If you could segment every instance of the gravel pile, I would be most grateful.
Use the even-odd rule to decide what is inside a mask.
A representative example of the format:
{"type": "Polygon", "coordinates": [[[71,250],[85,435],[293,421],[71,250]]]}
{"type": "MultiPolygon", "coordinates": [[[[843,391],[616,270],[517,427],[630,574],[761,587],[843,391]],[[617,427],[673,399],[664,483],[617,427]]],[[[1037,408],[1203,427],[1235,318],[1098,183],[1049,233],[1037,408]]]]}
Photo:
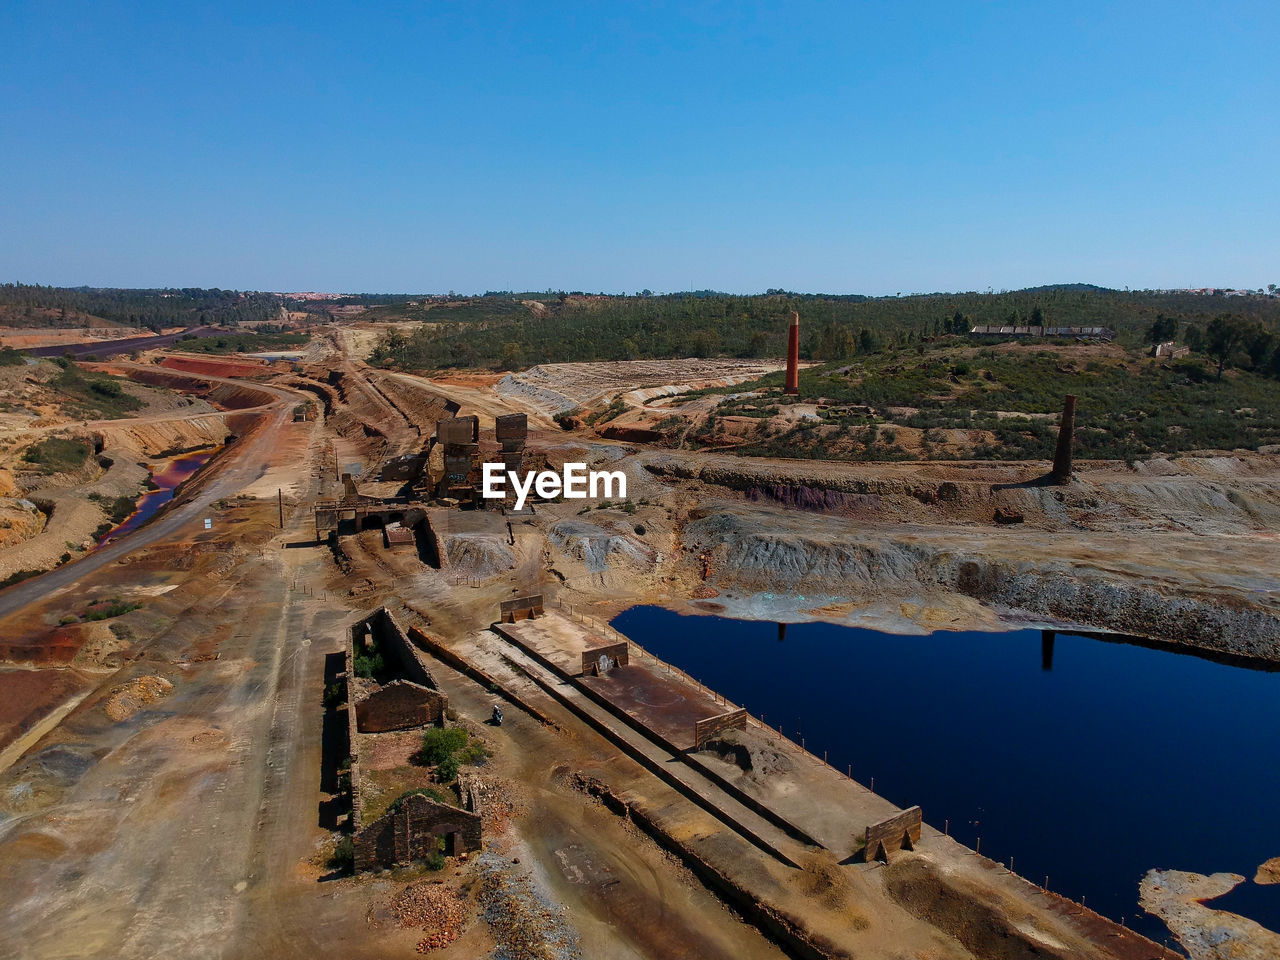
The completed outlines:
{"type": "Polygon", "coordinates": [[[417,953],[423,954],[449,945],[461,935],[465,925],[466,909],[462,900],[441,881],[425,881],[408,886],[392,900],[391,909],[398,925],[403,928],[413,927],[420,928],[427,935],[417,943],[417,953]]]}
{"type": "Polygon", "coordinates": [[[166,679],[156,676],[143,676],[130,681],[112,690],[105,707],[107,715],[114,721],[121,721],[131,717],[145,707],[162,699],[173,691],[173,684],[166,679]]]}
{"type": "Polygon", "coordinates": [[[563,908],[554,903],[525,876],[512,874],[512,862],[493,853],[484,853],[479,860],[482,879],[480,897],[481,915],[489,926],[498,945],[492,953],[493,960],[581,960],[578,934],[568,922],[563,908]]]}

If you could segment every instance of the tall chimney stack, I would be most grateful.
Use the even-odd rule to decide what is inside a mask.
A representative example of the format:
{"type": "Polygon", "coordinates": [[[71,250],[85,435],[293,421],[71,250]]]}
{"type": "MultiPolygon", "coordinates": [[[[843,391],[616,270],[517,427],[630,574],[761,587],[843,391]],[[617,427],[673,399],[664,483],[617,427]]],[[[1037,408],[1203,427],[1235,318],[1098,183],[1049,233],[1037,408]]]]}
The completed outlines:
{"type": "Polygon", "coordinates": [[[1062,485],[1071,479],[1073,465],[1072,450],[1076,396],[1066,395],[1053,467],[1050,477],[1051,482],[1062,485]]]}
{"type": "Polygon", "coordinates": [[[790,320],[786,377],[784,393],[791,395],[798,395],[798,360],[799,338],[799,316],[797,311],[791,310],[790,315],[790,320]]]}

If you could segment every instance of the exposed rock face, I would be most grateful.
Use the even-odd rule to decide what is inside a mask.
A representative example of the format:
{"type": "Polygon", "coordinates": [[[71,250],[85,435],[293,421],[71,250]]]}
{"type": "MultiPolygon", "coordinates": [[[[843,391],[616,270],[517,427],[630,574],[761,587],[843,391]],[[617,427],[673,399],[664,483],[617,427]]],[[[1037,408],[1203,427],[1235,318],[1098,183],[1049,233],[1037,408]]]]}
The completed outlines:
{"type": "Polygon", "coordinates": [[[0,498],[0,548],[28,540],[43,531],[46,520],[45,515],[28,499],[0,498]]]}
{"type": "Polygon", "coordinates": [[[1143,530],[1182,530],[1216,536],[1280,532],[1280,485],[1274,475],[1276,463],[1268,458],[1181,458],[1175,465],[1158,459],[1118,471],[1103,468],[1077,469],[1078,483],[1064,488],[1031,484],[1038,467],[1033,461],[1020,464],[844,464],[814,461],[775,461],[704,454],[648,453],[640,459],[648,473],[669,480],[694,480],[762,502],[772,500],[789,507],[836,513],[862,520],[951,524],[957,522],[991,523],[995,510],[1022,515],[1027,525],[1047,530],[1136,532],[1143,530]]]}
{"type": "Polygon", "coordinates": [[[1280,955],[1280,936],[1253,921],[1229,912],[1214,910],[1202,902],[1222,896],[1244,881],[1244,877],[1235,874],[1221,873],[1206,876],[1177,870],[1150,870],[1140,883],[1140,901],[1145,910],[1164,921],[1193,960],[1273,960],[1280,955]]]}
{"type": "Polygon", "coordinates": [[[1056,559],[1057,554],[1010,532],[1001,543],[989,536],[935,538],[920,530],[862,532],[822,523],[820,518],[799,517],[787,524],[766,524],[749,512],[727,507],[690,520],[682,532],[686,557],[710,556],[711,579],[722,589],[800,593],[860,600],[935,592],[957,593],[1044,620],[1185,643],[1220,652],[1280,660],[1280,614],[1262,603],[1250,604],[1249,595],[1212,587],[1172,593],[1166,581],[1132,575],[1118,577],[1101,558],[1094,564],[1056,559]]]}
{"type": "Polygon", "coordinates": [[[553,525],[549,532],[550,541],[593,573],[605,572],[611,562],[620,560],[643,569],[652,569],[656,555],[654,549],[618,524],[608,522],[603,526],[588,520],[562,520],[553,525]]]}
{"type": "Polygon", "coordinates": [[[1274,857],[1260,865],[1254,878],[1255,883],[1263,885],[1280,884],[1280,857],[1274,857]]]}
{"type": "Polygon", "coordinates": [[[508,545],[495,537],[485,534],[473,534],[462,533],[447,535],[441,539],[445,554],[445,565],[459,574],[484,579],[510,569],[515,564],[515,557],[508,545]]]}

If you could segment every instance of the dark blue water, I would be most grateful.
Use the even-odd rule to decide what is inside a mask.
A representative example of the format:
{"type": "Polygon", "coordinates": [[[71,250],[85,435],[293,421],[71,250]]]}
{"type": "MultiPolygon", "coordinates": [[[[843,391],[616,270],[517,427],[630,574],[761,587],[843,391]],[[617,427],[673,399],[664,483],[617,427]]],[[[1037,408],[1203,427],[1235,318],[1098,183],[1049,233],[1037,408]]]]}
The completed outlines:
{"type": "Polygon", "coordinates": [[[776,624],[704,616],[681,616],[656,607],[636,607],[611,621],[618,631],[750,710],[842,769],[851,763],[854,777],[899,805],[921,804],[927,821],[972,847],[981,836],[981,854],[1013,865],[1017,872],[1104,913],[1161,942],[1169,935],[1159,920],[1139,914],[1137,884],[1150,867],[1243,874],[1248,882],[1212,905],[1248,916],[1280,931],[1280,887],[1251,883],[1258,864],[1280,853],[1280,673],[1224,664],[1164,650],[1059,633],[1053,645],[1052,670],[1043,669],[1040,630],[993,633],[938,632],[927,636],[901,636],[820,623],[790,624],[781,643],[776,624]]]}

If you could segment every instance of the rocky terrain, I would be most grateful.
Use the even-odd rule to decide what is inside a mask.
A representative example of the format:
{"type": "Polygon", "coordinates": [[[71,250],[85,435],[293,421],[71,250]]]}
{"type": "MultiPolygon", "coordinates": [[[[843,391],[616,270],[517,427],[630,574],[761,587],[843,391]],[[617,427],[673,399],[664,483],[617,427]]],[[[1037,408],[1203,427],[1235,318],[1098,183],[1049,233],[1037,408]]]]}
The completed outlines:
{"type": "MultiPolygon", "coordinates": [[[[223,954],[230,942],[279,955],[605,956],[625,939],[627,956],[774,957],[780,948],[730,911],[705,879],[714,861],[788,906],[792,914],[764,912],[763,928],[813,908],[821,955],[841,956],[835,941],[867,928],[862,956],[969,957],[1045,937],[1036,956],[1140,958],[1150,945],[993,865],[954,873],[921,856],[876,875],[814,860],[794,875],[757,851],[743,858],[724,826],[564,708],[508,652],[494,653],[488,628],[502,599],[538,591],[602,634],[608,616],[637,602],[772,621],[815,619],[907,632],[1030,624],[1112,630],[1217,652],[1280,660],[1280,458],[1272,454],[1214,453],[1171,460],[1080,463],[1069,485],[1040,486],[1047,463],[950,462],[866,464],[754,459],[612,439],[585,423],[563,430],[548,414],[578,405],[643,411],[669,390],[752,375],[752,363],[549,365],[507,379],[476,371],[431,380],[365,366],[360,336],[321,336],[295,369],[242,359],[155,357],[109,367],[173,398],[127,418],[54,424],[49,431],[84,437],[95,450],[77,470],[40,476],[41,489],[74,498],[144,480],[138,461],[198,443],[231,440],[209,477],[140,537],[55,570],[10,608],[4,630],[68,660],[0,672],[0,688],[20,693],[31,706],[0,713],[11,743],[0,767],[0,865],[11,880],[7,917],[29,956],[223,954]],[[451,861],[439,884],[387,873],[365,882],[331,872],[330,792],[321,789],[327,666],[355,618],[382,603],[401,604],[408,622],[458,659],[434,660],[460,718],[479,725],[500,695],[512,697],[503,727],[482,727],[493,754],[485,779],[518,786],[519,802],[496,808],[485,823],[502,839],[480,857],[451,861]],[[421,448],[436,419],[458,409],[481,418],[529,409],[531,459],[554,466],[575,460],[625,472],[628,493],[609,502],[545,501],[520,516],[428,506],[420,510],[434,552],[388,550],[377,528],[316,542],[311,504],[341,494],[339,473],[352,468],[365,495],[395,492],[375,479],[385,458],[421,448]],[[87,600],[117,611],[108,621],[87,621],[87,600]],[[610,782],[594,800],[580,785],[610,782]]],[[[1222,917],[1184,896],[1153,891],[1150,904],[1188,946],[1213,942],[1222,917]]],[[[775,748],[751,755],[751,768],[796,773],[795,757],[775,748]]],[[[1232,922],[1238,941],[1270,950],[1267,931],[1232,922]]],[[[718,760],[727,770],[740,761],[731,737],[718,760]]]]}

